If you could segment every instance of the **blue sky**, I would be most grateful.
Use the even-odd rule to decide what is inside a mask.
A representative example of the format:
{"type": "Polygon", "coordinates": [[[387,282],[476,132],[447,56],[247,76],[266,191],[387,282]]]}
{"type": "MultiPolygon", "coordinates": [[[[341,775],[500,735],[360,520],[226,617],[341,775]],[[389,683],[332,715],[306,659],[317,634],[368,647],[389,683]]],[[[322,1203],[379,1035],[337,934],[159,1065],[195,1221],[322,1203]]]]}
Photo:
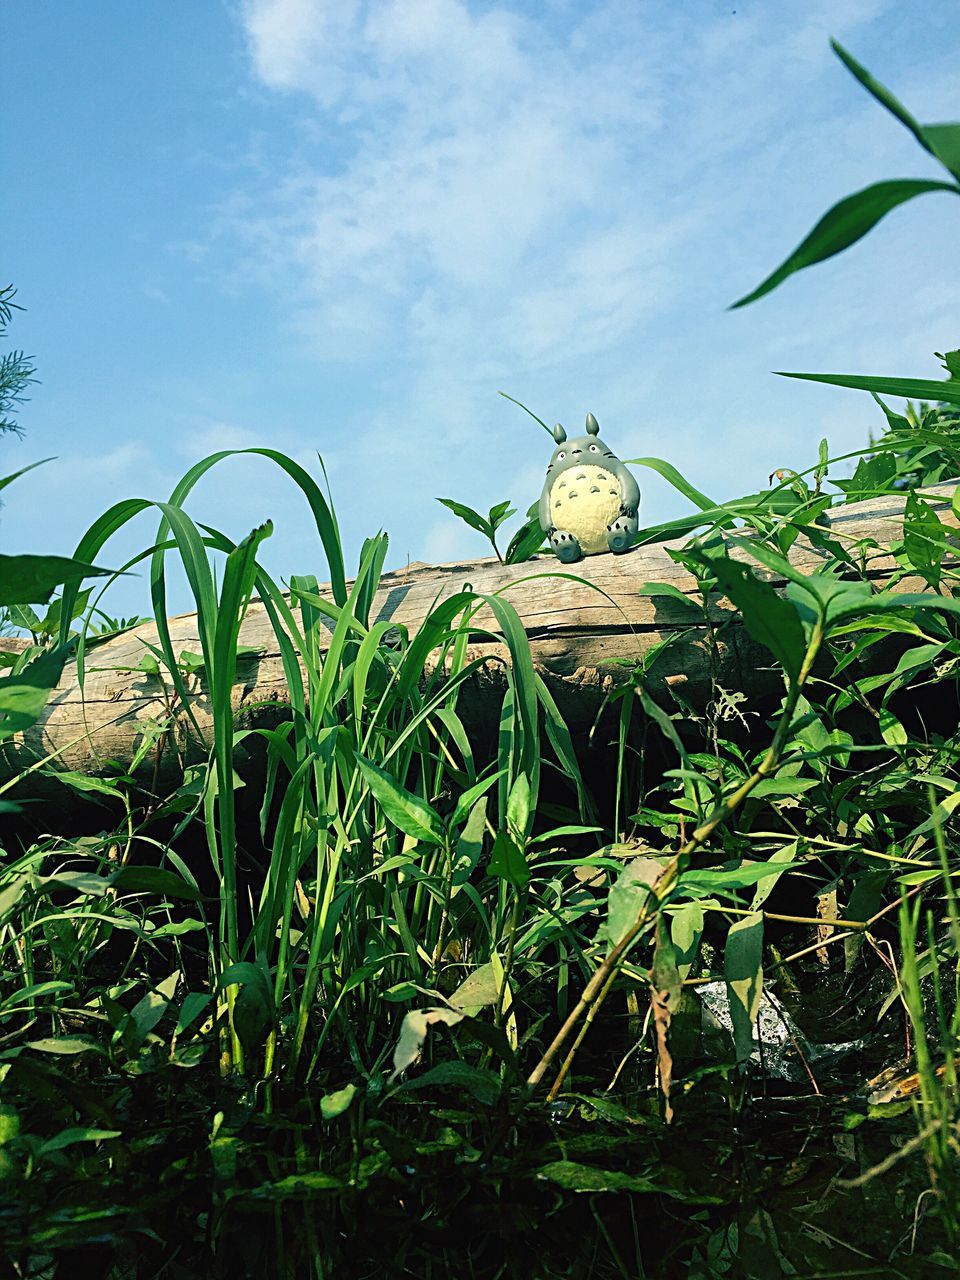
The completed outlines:
{"type": "MultiPolygon", "coordinates": [[[[5,551],[70,551],[97,514],[118,497],[165,498],[182,472],[213,448],[269,444],[313,467],[324,456],[349,551],[382,526],[392,535],[390,565],[484,555],[483,542],[433,500],[447,495],[483,508],[506,496],[523,509],[538,496],[550,441],[496,391],[504,388],[546,418],[578,427],[589,409],[620,456],[660,455],[718,499],[756,489],[776,467],[809,465],[824,433],[836,452],[861,445],[878,416],[867,396],[776,379],[774,368],[939,376],[934,351],[960,345],[955,315],[957,212],[945,197],[929,196],[895,213],[865,242],[740,313],[724,309],[777,264],[833,201],[878,178],[937,176],[936,164],[854,83],[827,46],[835,35],[925,121],[960,118],[960,25],[948,0],[772,0],[497,3],[474,0],[96,0],[5,0],[1,154],[5,174],[0,275],[16,284],[23,306],[8,339],[34,356],[41,381],[20,416],[26,438],[0,440],[7,472],[50,454],[58,459],[6,491],[0,534],[5,551]]],[[[326,573],[301,499],[265,462],[238,458],[208,476],[189,505],[195,517],[238,537],[268,516],[278,527],[263,556],[275,574],[326,573]]],[[[685,502],[654,475],[640,473],[645,523],[681,513],[685,502]]],[[[152,539],[147,519],[100,558],[109,564],[152,539]]],[[[117,612],[147,607],[146,585],[128,580],[114,597],[117,612]]]]}

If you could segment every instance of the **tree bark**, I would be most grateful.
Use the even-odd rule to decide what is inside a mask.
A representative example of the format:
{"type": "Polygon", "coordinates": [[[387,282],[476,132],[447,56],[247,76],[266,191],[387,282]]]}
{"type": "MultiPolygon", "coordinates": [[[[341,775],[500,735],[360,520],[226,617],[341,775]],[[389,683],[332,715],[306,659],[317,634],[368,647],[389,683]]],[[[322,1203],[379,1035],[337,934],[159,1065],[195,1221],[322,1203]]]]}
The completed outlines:
{"type": "MultiPolygon", "coordinates": [[[[692,706],[702,710],[720,687],[755,699],[777,689],[780,678],[769,653],[753,642],[722,599],[710,603],[711,623],[729,623],[711,643],[711,628],[674,598],[640,594],[646,583],[666,583],[699,601],[694,578],[667,554],[682,541],[636,548],[624,555],[600,554],[567,568],[548,555],[511,567],[490,559],[434,566],[417,564],[384,575],[370,615],[416,631],[436,603],[470,584],[477,593],[501,593],[519,613],[536,663],[573,730],[592,724],[606,694],[665,639],[675,638],[651,668],[646,688],[657,698],[669,687],[692,706]]],[[[96,775],[112,764],[130,765],[147,725],[175,712],[176,728],[158,760],[151,754],[140,769],[146,779],[159,768],[158,782],[175,778],[183,761],[202,757],[207,747],[176,702],[170,681],[134,670],[159,636],[151,622],[88,650],[83,688],[78,684],[76,663],[69,663],[38,724],[0,747],[0,779],[8,779],[48,755],[54,766],[96,775]]],[[[254,600],[243,621],[239,644],[257,649],[257,656],[240,658],[232,703],[242,722],[276,722],[290,701],[276,641],[264,607],[254,600]]],[[[883,587],[899,567],[889,548],[902,539],[903,498],[888,496],[827,511],[819,522],[848,547],[867,539],[866,577],[883,587]]],[[[496,620],[486,606],[478,614],[468,656],[488,659],[481,675],[464,687],[459,706],[467,724],[496,723],[506,646],[482,630],[496,631],[496,620]]],[[[170,619],[174,651],[201,651],[195,613],[170,619]]],[[[212,722],[208,694],[201,679],[188,677],[192,709],[205,738],[212,722]]],[[[791,549],[790,560],[805,573],[823,564],[824,555],[801,536],[791,549]]],[[[944,521],[955,526],[950,506],[953,483],[926,490],[944,521]]],[[[895,583],[896,590],[922,590],[923,583],[912,577],[895,583]]],[[[30,779],[16,788],[15,799],[32,792],[30,779]]],[[[759,570],[775,587],[784,585],[775,575],[759,570]]]]}

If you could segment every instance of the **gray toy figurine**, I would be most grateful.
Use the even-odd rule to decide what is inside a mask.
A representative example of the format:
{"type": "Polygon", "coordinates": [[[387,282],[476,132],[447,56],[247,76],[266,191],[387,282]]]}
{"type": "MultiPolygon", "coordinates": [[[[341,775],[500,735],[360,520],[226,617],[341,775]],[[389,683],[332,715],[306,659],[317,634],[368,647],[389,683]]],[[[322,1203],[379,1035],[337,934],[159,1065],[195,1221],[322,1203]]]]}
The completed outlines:
{"type": "Polygon", "coordinates": [[[599,437],[599,426],[593,414],[587,413],[585,436],[568,441],[565,429],[558,423],[552,431],[557,445],[548,467],[539,505],[540,524],[558,558],[565,563],[574,562],[583,556],[608,551],[618,554],[628,551],[637,536],[640,492],[635,478],[599,437]]]}

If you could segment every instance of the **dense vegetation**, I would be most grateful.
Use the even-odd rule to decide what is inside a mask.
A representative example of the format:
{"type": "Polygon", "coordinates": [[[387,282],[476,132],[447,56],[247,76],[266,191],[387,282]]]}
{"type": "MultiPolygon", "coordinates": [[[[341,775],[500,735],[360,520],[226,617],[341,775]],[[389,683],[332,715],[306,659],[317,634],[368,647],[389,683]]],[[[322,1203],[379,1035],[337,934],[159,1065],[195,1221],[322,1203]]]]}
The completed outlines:
{"type": "MultiPolygon", "coordinates": [[[[160,527],[144,554],[159,633],[139,669],[169,686],[167,715],[144,727],[132,760],[80,775],[43,759],[0,784],[7,830],[0,876],[0,1171],[7,1193],[0,1224],[14,1275],[332,1274],[598,1276],[950,1275],[960,1230],[957,1190],[958,873],[960,605],[952,537],[959,510],[928,489],[960,474],[960,356],[949,352],[945,381],[826,378],[916,400],[901,415],[882,401],[884,431],[850,466],[823,443],[808,472],[781,474],[767,492],[716,504],[664,462],[648,459],[692,501],[691,515],[644,533],[648,541],[688,537],[671,555],[690,575],[691,593],[648,581],[637,589],[670,597],[719,644],[740,619],[778,674],[773,701],[715,683],[706,709],[684,701],[682,685],[655,701],[649,677],[671,658],[671,640],[621,672],[590,737],[572,735],[537,669],[509,592],[482,596],[467,588],[441,601],[412,633],[373,612],[388,541],[369,539],[350,578],[329,498],[297,463],[268,449],[252,451],[285,472],[313,511],[329,584],[294,576],[284,590],[257,563],[267,524],[238,544],[187,516],[184,501],[222,453],[194,466],[166,502],[120,501],[88,530],[72,558],[0,557],[0,601],[28,643],[0,657],[0,750],[39,717],[68,659],[91,670],[103,639],[130,625],[103,612],[111,536],[153,507],[160,527]],[[233,708],[240,622],[254,595],[267,609],[284,667],[288,714],[239,725],[233,708]],[[467,650],[484,608],[509,654],[486,733],[464,720],[460,701],[481,665],[467,650]],[[182,564],[197,607],[199,652],[176,652],[165,619],[170,557],[182,564]],[[888,544],[845,539],[834,509],[877,496],[904,513],[888,544]],[[162,793],[156,761],[177,753],[201,695],[214,714],[208,756],[162,793]],[[802,573],[789,558],[802,545],[819,553],[817,570],[802,573]],[[903,1057],[893,1085],[866,1081],[903,1057]]],[[[853,218],[828,216],[769,285],[851,243],[891,207],[863,192],[853,218]]],[[[936,154],[955,158],[960,126],[939,126],[936,154]]]]}

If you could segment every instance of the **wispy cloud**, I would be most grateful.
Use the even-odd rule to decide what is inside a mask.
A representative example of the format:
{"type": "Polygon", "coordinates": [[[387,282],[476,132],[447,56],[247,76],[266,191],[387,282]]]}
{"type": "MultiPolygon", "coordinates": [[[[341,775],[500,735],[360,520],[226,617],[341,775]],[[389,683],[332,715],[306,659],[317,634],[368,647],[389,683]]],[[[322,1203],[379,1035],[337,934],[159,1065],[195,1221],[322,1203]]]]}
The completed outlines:
{"type": "MultiPolygon", "coordinates": [[[[817,412],[756,411],[745,425],[742,383],[805,353],[823,368],[827,341],[866,362],[894,346],[856,296],[834,299],[818,280],[787,344],[766,314],[726,319],[721,310],[791,247],[828,202],[889,170],[913,145],[855,87],[828,52],[828,35],[857,40],[904,18],[888,0],[793,0],[777,5],[569,3],[482,5],[466,0],[245,0],[241,8],[253,74],[261,87],[286,97],[301,121],[296,144],[230,206],[224,221],[288,299],[290,334],[322,368],[346,366],[365,390],[344,407],[344,433],[363,460],[344,458],[343,477],[353,493],[378,466],[377,523],[420,527],[419,554],[453,532],[424,514],[438,484],[479,506],[505,495],[515,482],[514,441],[524,439],[523,463],[536,451],[523,423],[493,395],[497,387],[537,397],[541,412],[573,415],[591,407],[612,423],[622,453],[664,453],[712,472],[717,493],[744,483],[744,449],[764,454],[750,460],[754,485],[808,435],[817,412]],[[638,424],[656,415],[656,443],[638,424]]],[[[948,86],[946,61],[923,69],[926,78],[948,86]]],[[[519,506],[537,495],[513,493],[519,506]]]]}

